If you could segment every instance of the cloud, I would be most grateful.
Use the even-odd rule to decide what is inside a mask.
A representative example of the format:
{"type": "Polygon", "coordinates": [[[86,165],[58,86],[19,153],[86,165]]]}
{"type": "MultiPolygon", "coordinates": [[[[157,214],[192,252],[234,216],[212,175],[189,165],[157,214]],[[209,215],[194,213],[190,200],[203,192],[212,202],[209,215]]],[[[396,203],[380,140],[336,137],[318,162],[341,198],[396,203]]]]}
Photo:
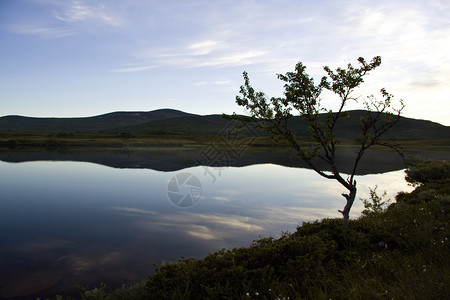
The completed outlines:
{"type": "Polygon", "coordinates": [[[233,47],[233,45],[224,42],[215,44],[201,43],[179,47],[177,51],[169,51],[166,49],[158,49],[156,50],[153,48],[140,54],[141,59],[161,65],[185,68],[212,67],[220,67],[241,66],[261,62],[265,59],[263,57],[267,52],[263,50],[253,49],[248,50],[237,47],[233,47]],[[205,47],[201,48],[203,44],[205,47]]]}
{"type": "Polygon", "coordinates": [[[214,85],[223,85],[228,84],[232,81],[228,80],[219,80],[217,81],[203,81],[194,83],[195,86],[214,85]]]}
{"type": "Polygon", "coordinates": [[[55,18],[62,21],[69,22],[74,22],[87,19],[88,18],[94,15],[94,11],[90,8],[82,4],[78,1],[74,1],[69,7],[68,9],[60,13],[55,13],[55,18]]]}
{"type": "Polygon", "coordinates": [[[159,66],[149,65],[144,65],[140,66],[128,67],[116,69],[110,70],[110,72],[117,73],[122,73],[137,72],[149,70],[157,68],[159,66]]]}
{"type": "Polygon", "coordinates": [[[76,0],[71,2],[67,5],[57,11],[55,11],[54,16],[57,20],[62,21],[68,23],[80,22],[85,21],[93,21],[113,26],[117,26],[121,24],[120,19],[107,12],[104,4],[95,6],[89,5],[84,1],[80,1],[76,0]]]}
{"type": "Polygon", "coordinates": [[[121,25],[121,19],[115,14],[111,12],[103,5],[96,5],[98,6],[89,5],[84,1],[51,1],[35,0],[36,4],[42,5],[42,12],[38,12],[31,14],[19,21],[15,24],[11,24],[6,27],[10,31],[18,34],[31,35],[48,39],[54,39],[66,37],[81,33],[84,31],[90,31],[97,30],[99,25],[117,26],[121,25]]]}
{"type": "Polygon", "coordinates": [[[220,46],[220,42],[218,41],[211,40],[207,40],[205,41],[199,42],[188,46],[187,48],[194,51],[195,52],[190,54],[192,55],[205,55],[210,53],[215,50],[220,46]]]}
{"type": "Polygon", "coordinates": [[[50,27],[31,25],[13,25],[9,27],[9,31],[20,34],[37,36],[37,37],[49,39],[57,38],[61,38],[73,35],[77,33],[74,30],[66,28],[50,27]]]}

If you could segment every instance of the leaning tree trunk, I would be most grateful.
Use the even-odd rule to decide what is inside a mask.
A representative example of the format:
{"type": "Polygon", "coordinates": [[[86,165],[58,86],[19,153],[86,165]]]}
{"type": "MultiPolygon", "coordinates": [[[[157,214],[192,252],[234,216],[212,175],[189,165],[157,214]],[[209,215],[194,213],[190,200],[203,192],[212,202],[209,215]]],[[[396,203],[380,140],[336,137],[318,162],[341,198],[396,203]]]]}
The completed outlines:
{"type": "Polygon", "coordinates": [[[348,224],[349,219],[349,215],[350,211],[355,199],[357,190],[356,186],[356,182],[353,183],[349,189],[349,194],[342,194],[346,199],[347,202],[343,210],[341,212],[340,210],[338,211],[342,213],[343,217],[343,225],[345,228],[348,224]]]}

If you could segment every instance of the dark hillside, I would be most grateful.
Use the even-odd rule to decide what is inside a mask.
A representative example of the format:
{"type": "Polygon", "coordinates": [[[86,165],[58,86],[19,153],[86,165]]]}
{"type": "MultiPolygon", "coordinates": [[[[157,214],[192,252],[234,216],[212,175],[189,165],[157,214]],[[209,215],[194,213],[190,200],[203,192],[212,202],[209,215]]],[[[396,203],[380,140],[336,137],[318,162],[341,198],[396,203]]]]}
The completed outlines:
{"type": "MultiPolygon", "coordinates": [[[[118,132],[141,133],[158,133],[163,134],[168,133],[206,135],[218,134],[226,128],[231,123],[218,114],[202,116],[169,109],[161,109],[148,112],[115,112],[92,117],[80,118],[37,118],[17,116],[0,117],[0,133],[47,133],[70,132],[118,132]]],[[[385,135],[386,138],[403,139],[409,139],[450,138],[450,127],[429,121],[402,117],[398,124],[385,135]]],[[[360,120],[367,112],[362,110],[349,111],[348,117],[339,120],[336,126],[336,135],[341,138],[354,139],[361,135],[360,120]]],[[[289,122],[291,128],[297,136],[310,136],[302,117],[293,117],[289,122]]],[[[318,118],[324,120],[327,116],[323,115],[318,118]]],[[[266,134],[262,132],[258,134],[266,134]]]]}
{"type": "Polygon", "coordinates": [[[227,125],[227,121],[218,115],[210,116],[188,115],[190,116],[184,116],[167,119],[162,119],[154,120],[138,125],[128,127],[120,128],[121,131],[125,131],[133,133],[152,133],[157,132],[166,133],[168,132],[173,133],[210,135],[211,134],[217,134],[227,125]]]}
{"type": "Polygon", "coordinates": [[[69,118],[41,118],[17,116],[6,116],[0,118],[0,132],[40,133],[69,132],[86,132],[107,131],[119,128],[141,124],[150,121],[170,118],[192,116],[196,115],[170,109],[162,109],[148,112],[115,112],[91,117],[69,118]]]}
{"type": "MultiPolygon", "coordinates": [[[[122,131],[128,131],[132,133],[149,133],[157,131],[165,132],[191,134],[218,134],[227,127],[229,121],[225,120],[221,115],[207,115],[205,116],[191,115],[180,117],[152,120],[142,124],[121,128],[122,131]]],[[[388,132],[385,137],[397,139],[417,139],[446,138],[450,138],[450,127],[433,122],[402,117],[397,125],[388,132]]],[[[350,111],[348,117],[341,119],[336,126],[336,136],[343,138],[353,139],[361,136],[360,118],[368,112],[361,110],[354,111],[350,111]]],[[[292,129],[295,134],[300,137],[306,137],[310,135],[304,120],[300,117],[294,117],[289,122],[292,129]]],[[[325,121],[326,116],[323,115],[319,117],[325,121]]],[[[260,135],[265,135],[265,132],[259,132],[260,135]]]]}
{"type": "MultiPolygon", "coordinates": [[[[385,138],[404,139],[419,139],[442,138],[450,138],[450,127],[446,126],[430,121],[401,117],[400,121],[389,131],[386,133],[385,138]]],[[[349,111],[348,117],[339,120],[336,126],[336,136],[350,139],[359,137],[361,134],[360,119],[368,113],[363,110],[355,110],[353,111],[349,111]]],[[[292,130],[299,136],[308,136],[309,133],[305,124],[301,117],[294,117],[290,122],[292,130]]],[[[325,122],[325,114],[318,118],[325,122]]]]}
{"type": "MultiPolygon", "coordinates": [[[[399,121],[391,130],[386,133],[385,138],[410,139],[416,139],[439,138],[450,137],[450,127],[439,124],[434,122],[403,117],[399,121]]],[[[360,134],[360,118],[368,112],[361,110],[350,111],[349,117],[345,120],[342,120],[337,126],[337,132],[338,136],[347,137],[349,138],[360,134]]]]}

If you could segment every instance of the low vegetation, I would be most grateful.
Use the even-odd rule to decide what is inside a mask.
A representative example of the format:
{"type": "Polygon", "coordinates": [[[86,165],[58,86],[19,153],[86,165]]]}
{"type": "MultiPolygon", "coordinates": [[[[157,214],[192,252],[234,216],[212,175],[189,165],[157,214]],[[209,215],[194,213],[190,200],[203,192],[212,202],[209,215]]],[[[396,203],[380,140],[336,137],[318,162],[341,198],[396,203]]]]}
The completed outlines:
{"type": "Polygon", "coordinates": [[[293,233],[285,233],[279,238],[261,238],[248,247],[215,252],[200,260],[183,258],[176,263],[166,263],[156,268],[156,272],[145,281],[135,286],[110,291],[104,286],[91,290],[81,290],[81,299],[387,299],[444,299],[450,295],[450,163],[445,161],[428,161],[410,160],[405,179],[417,187],[410,193],[399,193],[394,203],[387,207],[382,195],[378,195],[376,189],[372,190],[371,199],[364,199],[365,209],[361,217],[350,221],[349,226],[343,229],[341,219],[327,219],[303,224],[293,233]]]}
{"type": "MultiPolygon", "coordinates": [[[[154,132],[144,133],[118,132],[110,133],[101,132],[97,133],[83,132],[61,132],[53,134],[29,133],[0,133],[0,150],[19,151],[24,151],[41,149],[52,150],[64,150],[68,149],[72,150],[89,148],[102,149],[112,149],[167,146],[181,147],[186,146],[202,146],[212,143],[217,144],[228,141],[225,139],[221,140],[217,135],[189,134],[184,134],[154,130],[154,132]]],[[[434,138],[413,140],[403,139],[393,139],[388,141],[399,145],[407,152],[449,153],[450,147],[450,137],[445,138],[434,138]]],[[[265,147],[291,149],[287,142],[280,141],[274,141],[268,136],[239,136],[240,139],[247,139],[246,144],[253,148],[263,148],[265,147]]],[[[348,138],[342,138],[342,146],[358,146],[354,139],[348,138]]],[[[301,144],[311,145],[312,141],[305,137],[300,140],[301,144]]]]}
{"type": "Polygon", "coordinates": [[[97,133],[83,132],[61,132],[54,134],[26,133],[16,134],[0,134],[0,148],[12,150],[32,150],[36,149],[57,150],[88,148],[105,149],[112,149],[167,146],[180,147],[204,143],[211,138],[207,136],[183,135],[172,133],[156,131],[144,134],[136,134],[128,132],[119,132],[109,133],[101,132],[97,133]]]}

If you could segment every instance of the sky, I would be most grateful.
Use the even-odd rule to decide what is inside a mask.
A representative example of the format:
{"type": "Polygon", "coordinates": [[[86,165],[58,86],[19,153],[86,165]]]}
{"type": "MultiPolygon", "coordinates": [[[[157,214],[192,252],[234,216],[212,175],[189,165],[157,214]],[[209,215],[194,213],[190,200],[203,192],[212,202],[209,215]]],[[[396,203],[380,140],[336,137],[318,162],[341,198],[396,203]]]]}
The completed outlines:
{"type": "MultiPolygon", "coordinates": [[[[382,57],[382,64],[367,77],[363,87],[354,92],[360,102],[349,103],[349,109],[362,108],[362,100],[369,95],[380,97],[380,89],[384,87],[398,100],[402,98],[406,106],[403,116],[431,120],[449,126],[450,67],[450,0],[338,0],[280,0],[276,1],[238,0],[196,0],[186,1],[126,0],[0,0],[0,116],[11,115],[68,117],[97,115],[114,111],[148,111],[163,108],[173,108],[196,114],[245,113],[234,101],[243,82],[242,73],[248,71],[252,86],[270,96],[283,96],[283,85],[275,74],[293,71],[296,63],[300,61],[307,66],[307,72],[318,81],[324,75],[323,66],[344,67],[349,63],[357,64],[357,58],[361,56],[368,60],[378,55],[382,57]]],[[[332,107],[337,101],[331,95],[324,95],[323,104],[332,107]]]]}

